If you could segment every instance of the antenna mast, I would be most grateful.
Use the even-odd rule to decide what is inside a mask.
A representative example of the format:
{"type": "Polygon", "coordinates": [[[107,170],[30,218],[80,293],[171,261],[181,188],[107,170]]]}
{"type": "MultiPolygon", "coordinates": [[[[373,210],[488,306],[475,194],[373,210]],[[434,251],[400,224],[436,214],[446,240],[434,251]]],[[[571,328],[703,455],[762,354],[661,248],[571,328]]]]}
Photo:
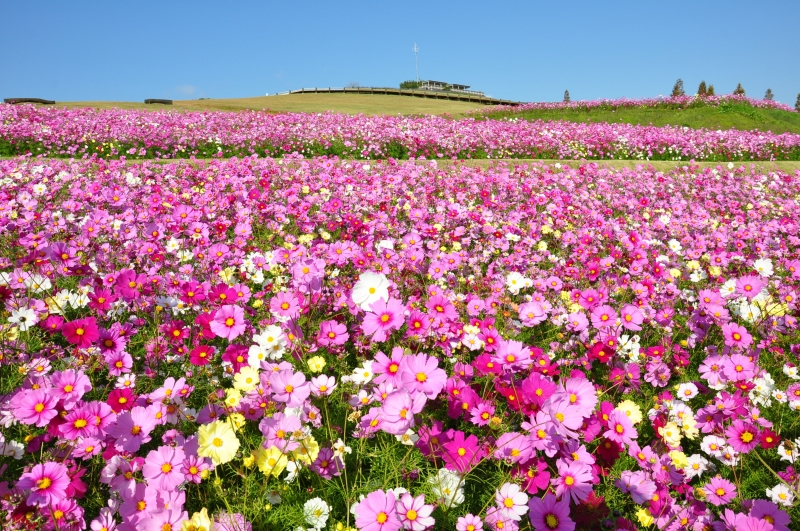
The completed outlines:
{"type": "Polygon", "coordinates": [[[416,79],[417,83],[419,82],[418,67],[418,62],[417,55],[418,51],[419,51],[416,43],[414,43],[413,49],[412,49],[415,55],[415,65],[416,79]]]}

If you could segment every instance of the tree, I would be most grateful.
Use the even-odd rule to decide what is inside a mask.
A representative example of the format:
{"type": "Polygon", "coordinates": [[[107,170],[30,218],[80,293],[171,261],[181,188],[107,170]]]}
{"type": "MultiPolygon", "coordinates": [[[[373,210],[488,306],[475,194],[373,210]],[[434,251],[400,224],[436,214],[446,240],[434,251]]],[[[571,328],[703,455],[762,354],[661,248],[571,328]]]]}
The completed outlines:
{"type": "Polygon", "coordinates": [[[401,82],[400,85],[400,89],[418,89],[420,85],[420,83],[416,81],[412,80],[406,80],[408,81],[401,82]]]}
{"type": "Polygon", "coordinates": [[[709,85],[707,89],[707,96],[714,96],[715,94],[715,90],[713,85],[709,85]]]}
{"type": "Polygon", "coordinates": [[[772,101],[774,97],[774,96],[770,88],[768,88],[764,96],[764,100],[772,101]]]}
{"type": "Polygon", "coordinates": [[[742,86],[741,83],[738,83],[736,88],[733,92],[734,95],[740,95],[744,96],[746,93],[745,94],[745,90],[742,86]]]}
{"type": "Polygon", "coordinates": [[[569,103],[571,102],[570,95],[568,90],[565,90],[563,98],[563,102],[565,103],[569,103]]]}
{"type": "Polygon", "coordinates": [[[676,82],[672,90],[671,96],[675,97],[678,96],[685,96],[684,84],[683,83],[682,79],[679,78],[676,82]]]}
{"type": "Polygon", "coordinates": [[[798,112],[800,112],[800,93],[798,93],[798,94],[795,105],[795,110],[798,112]]]}
{"type": "Polygon", "coordinates": [[[354,81],[347,84],[346,88],[359,88],[360,86],[360,84],[359,83],[354,81]]]}
{"type": "Polygon", "coordinates": [[[707,94],[707,87],[705,82],[703,79],[700,84],[696,93],[700,96],[706,96],[707,94]]]}

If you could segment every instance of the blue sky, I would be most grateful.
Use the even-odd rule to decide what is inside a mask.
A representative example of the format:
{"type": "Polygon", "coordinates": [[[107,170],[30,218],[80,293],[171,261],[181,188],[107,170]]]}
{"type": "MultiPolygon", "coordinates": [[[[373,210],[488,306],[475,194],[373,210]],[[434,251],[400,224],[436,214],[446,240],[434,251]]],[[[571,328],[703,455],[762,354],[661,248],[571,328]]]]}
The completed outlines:
{"type": "Polygon", "coordinates": [[[688,93],[694,93],[701,79],[715,86],[718,94],[731,92],[740,81],[749,95],[760,98],[769,86],[778,100],[793,105],[800,90],[800,0],[751,1],[514,1],[415,1],[393,2],[307,1],[123,2],[2,0],[3,27],[0,33],[0,97],[40,97],[64,101],[87,100],[139,101],[149,97],[184,99],[255,96],[303,87],[342,86],[354,81],[364,86],[397,86],[401,81],[414,78],[413,43],[419,46],[419,78],[466,84],[499,98],[528,101],[559,101],[567,88],[574,99],[646,97],[668,94],[677,77],[683,79],[688,93]]]}

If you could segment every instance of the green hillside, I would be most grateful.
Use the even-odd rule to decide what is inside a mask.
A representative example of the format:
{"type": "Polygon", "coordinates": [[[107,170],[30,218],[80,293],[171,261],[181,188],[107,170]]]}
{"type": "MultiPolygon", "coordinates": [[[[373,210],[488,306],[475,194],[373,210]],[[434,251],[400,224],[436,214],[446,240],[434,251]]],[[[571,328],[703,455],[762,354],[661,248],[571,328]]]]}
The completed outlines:
{"type": "Polygon", "coordinates": [[[771,131],[775,133],[800,133],[800,113],[775,109],[757,108],[744,103],[733,103],[717,106],[701,106],[682,109],[651,107],[621,107],[614,110],[601,108],[591,109],[528,110],[520,112],[496,112],[484,114],[488,118],[517,118],[529,120],[563,120],[584,123],[611,122],[660,126],[670,125],[694,128],[751,130],[771,131]]]}

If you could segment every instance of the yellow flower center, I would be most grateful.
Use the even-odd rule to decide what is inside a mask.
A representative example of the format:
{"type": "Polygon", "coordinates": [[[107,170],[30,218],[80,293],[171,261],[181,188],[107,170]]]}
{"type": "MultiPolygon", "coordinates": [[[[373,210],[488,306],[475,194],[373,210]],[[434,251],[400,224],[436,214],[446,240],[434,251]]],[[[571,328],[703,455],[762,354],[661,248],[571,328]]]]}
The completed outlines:
{"type": "Polygon", "coordinates": [[[222,447],[223,443],[222,439],[221,439],[217,437],[212,440],[212,445],[218,448],[221,447],[222,447]]]}

